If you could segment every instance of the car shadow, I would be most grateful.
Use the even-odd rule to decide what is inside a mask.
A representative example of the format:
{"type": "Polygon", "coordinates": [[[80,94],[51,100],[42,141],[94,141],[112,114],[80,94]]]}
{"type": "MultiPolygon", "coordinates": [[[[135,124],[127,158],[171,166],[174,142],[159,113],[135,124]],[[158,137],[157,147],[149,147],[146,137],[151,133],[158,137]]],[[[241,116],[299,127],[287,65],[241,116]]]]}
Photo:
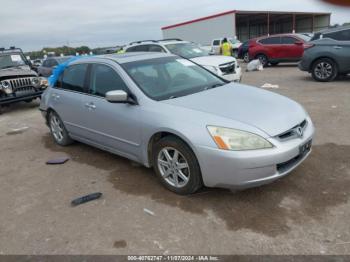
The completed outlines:
{"type": "Polygon", "coordinates": [[[44,146],[54,152],[64,152],[70,156],[73,161],[109,171],[108,181],[113,184],[114,188],[119,191],[130,195],[147,197],[153,201],[190,213],[206,216],[213,214],[219,219],[225,222],[228,229],[233,231],[245,229],[271,236],[275,236],[287,233],[290,229],[290,223],[301,224],[310,220],[316,220],[321,221],[331,208],[345,203],[349,200],[350,176],[350,164],[348,157],[350,153],[350,145],[327,144],[314,146],[313,151],[309,158],[288,176],[269,185],[242,191],[232,192],[224,189],[206,188],[195,194],[188,196],[177,195],[165,189],[154,175],[153,170],[137,165],[126,159],[77,142],[69,147],[60,147],[54,143],[49,135],[42,138],[44,146]]]}
{"type": "Polygon", "coordinates": [[[39,106],[40,102],[41,101],[37,99],[28,103],[26,102],[20,102],[6,105],[0,106],[0,114],[12,113],[13,112],[21,111],[34,108],[39,106]]]}

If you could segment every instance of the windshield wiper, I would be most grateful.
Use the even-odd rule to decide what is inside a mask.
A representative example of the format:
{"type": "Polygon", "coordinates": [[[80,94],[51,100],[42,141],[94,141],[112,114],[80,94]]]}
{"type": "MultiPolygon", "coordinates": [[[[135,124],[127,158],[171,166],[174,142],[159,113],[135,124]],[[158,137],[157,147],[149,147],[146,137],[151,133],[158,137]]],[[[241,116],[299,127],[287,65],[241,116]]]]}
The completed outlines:
{"type": "Polygon", "coordinates": [[[225,85],[223,84],[213,84],[213,85],[205,87],[204,90],[212,89],[218,87],[225,85]]]}

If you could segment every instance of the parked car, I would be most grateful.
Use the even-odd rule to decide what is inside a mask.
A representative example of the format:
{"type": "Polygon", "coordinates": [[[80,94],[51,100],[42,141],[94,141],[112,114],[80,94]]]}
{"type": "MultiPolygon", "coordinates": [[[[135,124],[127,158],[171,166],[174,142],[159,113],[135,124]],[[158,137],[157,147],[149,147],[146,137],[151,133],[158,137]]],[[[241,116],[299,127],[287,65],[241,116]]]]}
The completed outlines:
{"type": "Polygon", "coordinates": [[[325,82],[334,80],[339,75],[345,75],[350,73],[350,27],[335,31],[332,29],[329,31],[325,31],[321,34],[324,36],[320,39],[310,42],[305,45],[305,51],[302,59],[299,64],[299,68],[304,71],[311,73],[313,78],[317,81],[325,82]]]}
{"type": "Polygon", "coordinates": [[[40,97],[45,87],[41,85],[41,79],[38,77],[36,72],[31,69],[31,64],[26,58],[20,48],[11,47],[10,49],[0,48],[0,106],[3,105],[22,101],[31,102],[32,100],[40,97]]]}
{"type": "Polygon", "coordinates": [[[44,118],[50,129],[53,140],[59,145],[66,146],[76,140],[125,157],[149,167],[153,167],[159,179],[169,190],[181,194],[190,194],[202,187],[246,188],[269,183],[288,174],[308,157],[311,151],[312,139],[314,132],[312,121],[302,106],[286,97],[262,89],[229,82],[189,60],[174,55],[163,53],[127,53],[125,54],[88,57],[70,62],[56,83],[44,92],[40,107],[44,118]]]}
{"type": "Polygon", "coordinates": [[[203,49],[198,45],[194,43],[177,39],[165,39],[156,41],[154,40],[139,41],[131,43],[125,48],[125,52],[159,52],[175,54],[190,60],[202,66],[223,78],[227,80],[236,82],[240,82],[242,75],[241,68],[236,59],[232,57],[220,56],[209,55],[209,52],[203,49]]]}
{"type": "MultiPolygon", "coordinates": [[[[220,48],[222,44],[222,42],[224,38],[220,38],[216,39],[213,39],[211,47],[211,54],[218,55],[220,55],[220,48]]],[[[233,55],[235,58],[237,55],[237,53],[239,48],[242,44],[238,39],[234,38],[227,38],[228,42],[230,43],[232,47],[233,55]]]]}
{"type": "Polygon", "coordinates": [[[310,37],[300,34],[280,34],[278,35],[266,36],[253,39],[249,42],[249,55],[250,59],[258,59],[262,62],[263,66],[267,66],[268,64],[275,65],[279,64],[281,62],[297,62],[301,60],[304,50],[303,44],[304,44],[310,40],[310,37]]]}
{"type": "Polygon", "coordinates": [[[62,57],[49,57],[44,60],[41,66],[38,67],[38,74],[39,76],[48,77],[52,74],[52,72],[58,65],[63,63],[72,57],[73,56],[66,56],[62,57]]]}
{"type": "Polygon", "coordinates": [[[250,61],[249,56],[249,41],[247,41],[243,43],[238,49],[237,58],[245,60],[243,61],[247,63],[250,61]]]}

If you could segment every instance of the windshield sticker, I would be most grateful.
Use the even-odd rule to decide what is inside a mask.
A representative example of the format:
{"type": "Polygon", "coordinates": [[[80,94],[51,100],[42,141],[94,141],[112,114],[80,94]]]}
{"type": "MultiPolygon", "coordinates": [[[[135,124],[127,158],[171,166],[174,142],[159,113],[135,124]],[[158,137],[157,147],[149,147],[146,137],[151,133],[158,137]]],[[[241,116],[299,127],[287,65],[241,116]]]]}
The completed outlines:
{"type": "Polygon", "coordinates": [[[19,55],[11,55],[11,60],[14,62],[21,62],[22,60],[21,56],[19,55]]]}
{"type": "Polygon", "coordinates": [[[193,63],[185,59],[178,59],[175,61],[179,62],[185,66],[193,66],[193,63]]]}
{"type": "Polygon", "coordinates": [[[199,50],[201,49],[195,48],[192,50],[197,53],[201,53],[203,51],[199,50]]]}

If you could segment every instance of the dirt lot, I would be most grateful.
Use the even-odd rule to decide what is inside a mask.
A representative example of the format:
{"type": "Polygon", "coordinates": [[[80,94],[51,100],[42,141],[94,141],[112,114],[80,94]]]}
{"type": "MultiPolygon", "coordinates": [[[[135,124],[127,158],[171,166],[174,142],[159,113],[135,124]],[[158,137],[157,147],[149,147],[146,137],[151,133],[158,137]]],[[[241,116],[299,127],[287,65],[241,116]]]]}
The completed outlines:
{"type": "Polygon", "coordinates": [[[269,89],[287,96],[301,103],[309,112],[317,128],[313,151],[309,159],[287,177],[267,186],[235,193],[219,189],[211,189],[192,196],[178,196],[165,190],[155,178],[152,171],[134,164],[128,160],[79,143],[63,149],[54,144],[37,108],[37,103],[12,105],[0,117],[0,254],[201,254],[350,254],[350,77],[331,83],[317,83],[294,66],[287,65],[266,69],[262,72],[245,73],[242,82],[260,87],[263,83],[279,84],[279,89],[269,89]],[[73,198],[96,191],[104,192],[103,198],[74,208],[69,205],[73,198]],[[68,156],[72,159],[62,166],[45,166],[47,160],[59,156],[68,156]],[[10,133],[12,128],[30,127],[17,134],[10,133]],[[154,211],[154,216],[145,213],[144,208],[154,211]]]}

